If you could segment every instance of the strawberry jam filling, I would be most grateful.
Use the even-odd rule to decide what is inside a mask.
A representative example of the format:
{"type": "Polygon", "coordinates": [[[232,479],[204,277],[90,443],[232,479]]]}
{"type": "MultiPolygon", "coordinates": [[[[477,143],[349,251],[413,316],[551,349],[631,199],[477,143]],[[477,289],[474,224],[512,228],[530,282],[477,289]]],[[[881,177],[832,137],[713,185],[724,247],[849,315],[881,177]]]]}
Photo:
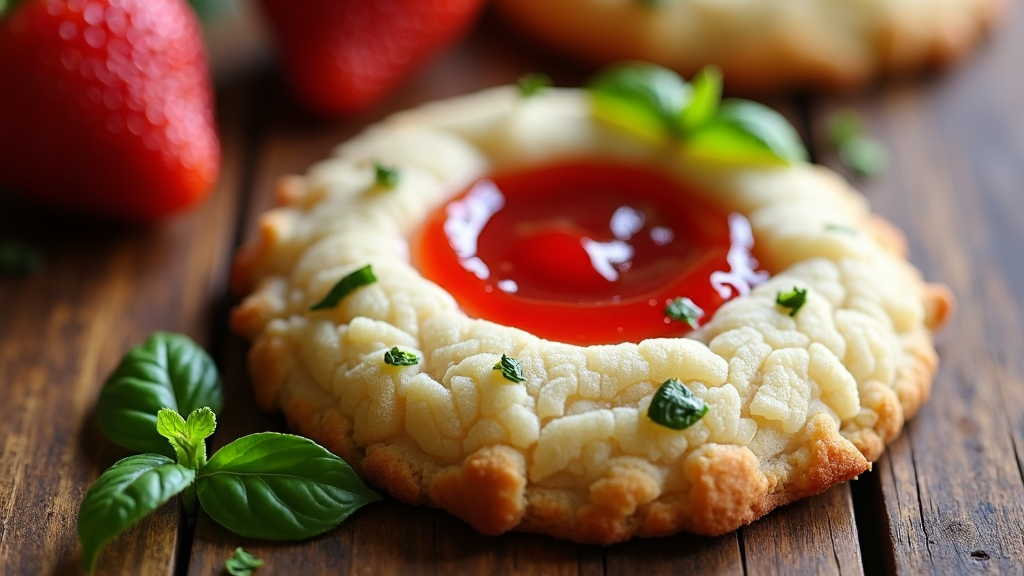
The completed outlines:
{"type": "Polygon", "coordinates": [[[641,167],[589,162],[571,162],[496,176],[478,182],[429,216],[417,246],[416,261],[423,275],[448,290],[468,315],[526,330],[542,338],[580,345],[618,343],[656,337],[679,337],[691,329],[687,322],[669,318],[665,307],[678,297],[689,298],[709,318],[724,301],[749,289],[749,284],[765,279],[748,253],[752,239],[745,218],[727,214],[692,195],[682,183],[641,167]]]}

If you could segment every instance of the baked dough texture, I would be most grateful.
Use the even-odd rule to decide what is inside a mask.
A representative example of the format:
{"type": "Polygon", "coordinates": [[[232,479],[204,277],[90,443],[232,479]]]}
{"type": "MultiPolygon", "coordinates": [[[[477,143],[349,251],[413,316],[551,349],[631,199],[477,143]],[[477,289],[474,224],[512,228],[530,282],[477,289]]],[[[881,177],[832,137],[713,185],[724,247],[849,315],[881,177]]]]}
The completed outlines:
{"type": "Polygon", "coordinates": [[[729,91],[759,93],[797,88],[855,89],[882,74],[895,75],[946,65],[960,57],[1001,17],[1009,0],[499,0],[495,4],[503,18],[545,44],[591,65],[602,65],[629,58],[657,63],[690,77],[709,63],[722,67],[729,91]]]}
{"type": "Polygon", "coordinates": [[[253,342],[248,360],[257,398],[265,410],[282,409],[291,427],[344,457],[366,479],[404,502],[442,507],[488,535],[522,529],[580,542],[607,544],[638,536],[658,536],[684,531],[715,536],[735,529],[792,500],[812,495],[865,472],[927,397],[937,361],[931,335],[949,314],[952,298],[944,287],[926,284],[906,260],[901,233],[870,212],[864,199],[832,171],[810,165],[755,167],[716,162],[638,137],[591,117],[589,96],[581,91],[553,88],[525,100],[510,86],[426,105],[390,117],[337,148],[332,157],[313,166],[305,176],[282,178],[277,189],[278,206],[261,216],[258,232],[236,256],[233,288],[249,295],[232,312],[233,329],[253,342]],[[638,165],[681,179],[726,209],[746,215],[753,229],[757,257],[772,277],[745,296],[729,301],[691,337],[583,347],[544,340],[521,330],[466,316],[446,290],[421,276],[410,259],[410,244],[427,213],[487,174],[582,158],[638,165]],[[645,414],[658,385],[675,377],[711,407],[704,418],[681,432],[655,424],[645,414]],[[353,291],[333,309],[310,311],[340,278],[370,263],[378,281],[353,291]],[[774,303],[777,293],[795,287],[808,290],[806,303],[794,317],[774,303]],[[513,384],[493,368],[503,353],[519,361],[527,381],[513,384]],[[400,170],[400,183],[392,190],[374,185],[374,167],[377,162],[400,170]],[[422,357],[417,366],[386,365],[383,352],[396,346],[422,357]]]}

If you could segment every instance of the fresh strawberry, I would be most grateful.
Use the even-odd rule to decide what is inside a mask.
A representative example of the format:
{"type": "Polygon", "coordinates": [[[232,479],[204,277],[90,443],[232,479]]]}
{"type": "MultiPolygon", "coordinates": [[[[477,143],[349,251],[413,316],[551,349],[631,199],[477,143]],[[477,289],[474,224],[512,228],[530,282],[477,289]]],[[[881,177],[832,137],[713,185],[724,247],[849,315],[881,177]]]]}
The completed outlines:
{"type": "Polygon", "coordinates": [[[56,207],[98,214],[119,219],[150,221],[195,204],[212,188],[220,170],[220,147],[213,119],[213,96],[198,20],[185,0],[23,0],[0,24],[0,188],[56,207]]]}
{"type": "Polygon", "coordinates": [[[260,0],[268,21],[277,34],[287,76],[293,89],[304,103],[315,110],[331,115],[352,113],[373,105],[393,90],[426,60],[461,37],[473,22],[484,0],[260,0]]]}

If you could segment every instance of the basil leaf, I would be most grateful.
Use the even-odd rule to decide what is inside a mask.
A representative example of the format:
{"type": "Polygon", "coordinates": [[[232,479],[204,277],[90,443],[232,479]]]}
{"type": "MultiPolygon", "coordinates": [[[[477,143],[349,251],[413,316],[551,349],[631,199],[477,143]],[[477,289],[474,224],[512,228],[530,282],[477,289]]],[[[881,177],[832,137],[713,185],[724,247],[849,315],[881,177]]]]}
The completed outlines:
{"type": "Polygon", "coordinates": [[[168,458],[155,454],[143,454],[128,457],[119,461],[101,475],[86,493],[79,509],[77,526],[78,536],[83,548],[83,564],[86,571],[91,573],[101,549],[113,538],[160,507],[191,484],[195,478],[195,472],[174,462],[168,458]]]}
{"type": "Polygon", "coordinates": [[[179,464],[186,465],[190,460],[189,455],[190,447],[186,437],[186,421],[176,411],[166,408],[162,408],[157,414],[157,432],[167,440],[174,450],[179,464]]]}
{"type": "Polygon", "coordinates": [[[690,427],[702,418],[710,408],[703,400],[694,397],[685,384],[674,378],[670,378],[663,383],[655,394],[649,407],[647,414],[650,419],[660,425],[676,430],[680,430],[690,427]]]}
{"type": "Polygon", "coordinates": [[[241,547],[237,547],[234,552],[233,556],[228,558],[225,562],[225,570],[232,576],[250,576],[260,567],[264,565],[264,561],[256,558],[241,547]]]}
{"type": "Polygon", "coordinates": [[[542,73],[528,73],[520,77],[517,82],[520,95],[523,99],[533,97],[552,85],[551,78],[542,73]]]}
{"type": "Polygon", "coordinates": [[[520,383],[525,381],[525,376],[520,365],[517,360],[502,354],[501,360],[493,366],[493,370],[497,370],[501,371],[504,378],[516,383],[520,383]]]}
{"type": "Polygon", "coordinates": [[[679,120],[683,133],[689,133],[708,123],[718,112],[722,89],[722,75],[719,68],[712,66],[707,66],[701,70],[691,83],[693,87],[693,98],[689,105],[682,111],[679,120]]]}
{"type": "Polygon", "coordinates": [[[38,270],[44,263],[44,257],[39,250],[27,244],[12,240],[0,241],[0,276],[21,276],[31,274],[38,270]]]}
{"type": "Polygon", "coordinates": [[[99,426],[112,441],[133,450],[175,456],[174,451],[156,430],[157,413],[164,406],[184,415],[204,406],[219,412],[223,405],[223,386],[214,362],[204,350],[187,336],[165,332],[156,332],[145,343],[129,350],[106,382],[98,400],[96,411],[99,426]]]}
{"type": "Polygon", "coordinates": [[[374,166],[375,174],[375,184],[378,186],[390,189],[394,188],[398,185],[400,178],[400,172],[395,168],[390,166],[386,166],[378,162],[376,162],[374,166]]]}
{"type": "Polygon", "coordinates": [[[384,362],[389,365],[398,366],[408,366],[418,364],[420,360],[419,356],[415,355],[415,354],[403,351],[396,347],[394,347],[384,353],[384,362]]]}
{"type": "Polygon", "coordinates": [[[807,290],[795,287],[790,291],[777,293],[776,304],[790,309],[789,316],[793,317],[806,302],[807,290]]]}
{"type": "Polygon", "coordinates": [[[380,495],[366,487],[346,462],[309,439],[279,433],[258,433],[240,438],[217,451],[209,460],[198,479],[198,496],[204,510],[216,521],[230,530],[247,537],[280,540],[304,539],[333,528],[362,506],[381,499],[380,495]]]}
{"type": "Polygon", "coordinates": [[[309,309],[313,311],[324,309],[332,309],[346,296],[357,288],[366,285],[376,282],[376,278],[372,271],[371,265],[367,265],[347,275],[337,282],[327,295],[319,302],[309,309]]]}
{"type": "Polygon", "coordinates": [[[886,147],[880,142],[864,135],[863,120],[859,114],[852,110],[840,110],[833,115],[828,124],[829,141],[836,152],[841,163],[860,177],[870,177],[875,176],[885,171],[888,161],[888,152],[886,147]]]}
{"type": "Polygon", "coordinates": [[[675,72],[653,64],[636,62],[618,65],[601,72],[587,85],[592,98],[594,115],[653,138],[662,139],[667,135],[679,136],[679,125],[677,121],[683,108],[693,99],[693,88],[683,81],[675,72]]]}
{"type": "Polygon", "coordinates": [[[696,329],[699,327],[698,320],[704,316],[705,312],[690,299],[685,297],[677,297],[666,306],[664,312],[667,317],[679,321],[685,321],[691,328],[696,329]]]}
{"type": "Polygon", "coordinates": [[[761,104],[747,100],[732,99],[723,102],[716,116],[706,124],[689,135],[687,146],[691,151],[718,159],[742,163],[782,164],[806,161],[807,153],[798,134],[791,124],[779,113],[761,104]]]}

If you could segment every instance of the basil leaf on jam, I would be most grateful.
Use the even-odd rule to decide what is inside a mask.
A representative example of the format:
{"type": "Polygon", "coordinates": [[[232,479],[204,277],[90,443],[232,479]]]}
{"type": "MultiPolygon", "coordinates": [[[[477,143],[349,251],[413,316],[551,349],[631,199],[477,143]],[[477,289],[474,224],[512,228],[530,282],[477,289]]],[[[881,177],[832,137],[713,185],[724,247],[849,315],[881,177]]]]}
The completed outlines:
{"type": "Polygon", "coordinates": [[[504,378],[515,383],[520,383],[526,381],[525,376],[520,365],[516,359],[507,356],[503,354],[500,361],[494,365],[493,370],[497,370],[501,371],[504,378]]]}
{"type": "Polygon", "coordinates": [[[671,377],[661,385],[652,400],[646,415],[657,424],[676,430],[682,430],[691,426],[700,420],[709,411],[709,406],[701,399],[695,397],[685,385],[677,379],[671,377]]]}
{"type": "Polygon", "coordinates": [[[420,357],[412,353],[403,351],[396,347],[394,347],[384,353],[384,362],[389,365],[396,366],[409,366],[418,364],[420,360],[420,357]]]}
{"type": "Polygon", "coordinates": [[[375,162],[374,166],[375,174],[375,184],[380,187],[391,189],[395,188],[398,184],[400,179],[399,171],[393,167],[384,165],[379,162],[375,162]]]}
{"type": "Polygon", "coordinates": [[[686,297],[677,297],[666,306],[664,312],[667,317],[673,320],[686,322],[691,328],[696,329],[699,327],[698,320],[704,316],[704,311],[690,299],[686,297]]]}
{"type": "Polygon", "coordinates": [[[372,271],[371,265],[367,265],[341,278],[321,301],[311,306],[310,310],[315,311],[325,309],[333,309],[345,297],[359,287],[373,283],[377,280],[372,271]]]}
{"type": "Polygon", "coordinates": [[[748,100],[732,99],[721,101],[721,74],[716,68],[710,67],[700,72],[691,84],[686,82],[673,71],[648,63],[632,62],[615,66],[599,74],[588,86],[595,116],[656,141],[674,141],[691,154],[722,161],[761,164],[788,164],[806,161],[808,155],[798,133],[782,115],[763,105],[748,100]]]}
{"type": "Polygon", "coordinates": [[[523,99],[533,97],[552,85],[551,78],[542,73],[528,73],[520,77],[517,82],[520,95],[523,99]]]}
{"type": "Polygon", "coordinates": [[[806,301],[807,290],[794,286],[792,290],[785,292],[781,291],[777,293],[776,304],[789,309],[789,316],[793,317],[799,311],[806,301]]]}

